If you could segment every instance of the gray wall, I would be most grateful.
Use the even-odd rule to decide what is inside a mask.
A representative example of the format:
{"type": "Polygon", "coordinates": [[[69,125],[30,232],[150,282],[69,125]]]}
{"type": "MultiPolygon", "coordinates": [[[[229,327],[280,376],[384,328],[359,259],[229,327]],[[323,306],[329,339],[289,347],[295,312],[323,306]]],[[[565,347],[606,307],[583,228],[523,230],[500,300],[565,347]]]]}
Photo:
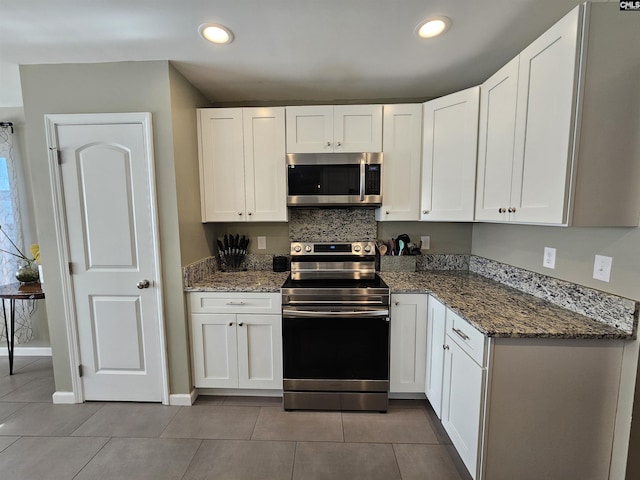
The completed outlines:
{"type": "Polygon", "coordinates": [[[570,228],[515,225],[483,224],[479,223],[473,226],[472,253],[481,256],[543,274],[625,297],[640,301],[640,228],[570,228]],[[609,284],[592,278],[595,254],[613,257],[611,280],[609,284]],[[556,268],[552,270],[542,266],[544,246],[556,248],[556,268]]]}
{"type": "Polygon", "coordinates": [[[189,360],[185,353],[188,341],[185,335],[185,306],[182,283],[180,238],[170,92],[170,68],[167,61],[95,64],[31,65],[20,67],[27,130],[28,158],[31,174],[36,222],[46,278],[47,308],[56,386],[56,391],[71,391],[71,367],[68,352],[67,336],[60,284],[62,268],[55,243],[55,232],[44,121],[44,114],[74,113],[152,112],[153,128],[163,284],[165,296],[164,301],[168,348],[171,393],[190,393],[189,360]]]}

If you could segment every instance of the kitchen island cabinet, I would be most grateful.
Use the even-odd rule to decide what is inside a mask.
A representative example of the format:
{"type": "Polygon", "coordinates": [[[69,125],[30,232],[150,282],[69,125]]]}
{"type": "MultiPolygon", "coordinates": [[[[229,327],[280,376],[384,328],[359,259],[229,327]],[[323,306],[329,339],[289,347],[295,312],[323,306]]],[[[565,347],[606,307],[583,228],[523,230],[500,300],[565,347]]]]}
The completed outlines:
{"type": "Polygon", "coordinates": [[[376,209],[375,217],[377,221],[417,221],[419,217],[421,157],[422,133],[422,104],[417,104],[384,105],[383,134],[382,204],[380,208],[376,209]]]}
{"type": "Polygon", "coordinates": [[[640,30],[636,19],[607,4],[586,3],[575,8],[482,85],[479,136],[476,220],[557,225],[636,227],[640,216],[639,162],[640,138],[631,126],[640,122],[640,106],[636,71],[628,66],[640,63],[640,49],[619,46],[640,44],[640,30]]]}
{"type": "Polygon", "coordinates": [[[286,108],[286,147],[287,153],[339,153],[382,152],[382,105],[337,105],[335,106],[294,106],[286,108]]]}
{"type": "Polygon", "coordinates": [[[210,108],[198,110],[198,128],[200,171],[200,188],[203,222],[287,221],[285,151],[285,107],[271,108],[210,108]]]}
{"type": "Polygon", "coordinates": [[[200,388],[217,388],[282,390],[282,333],[280,303],[280,295],[276,293],[241,293],[195,292],[190,294],[190,323],[194,385],[200,388]]]}

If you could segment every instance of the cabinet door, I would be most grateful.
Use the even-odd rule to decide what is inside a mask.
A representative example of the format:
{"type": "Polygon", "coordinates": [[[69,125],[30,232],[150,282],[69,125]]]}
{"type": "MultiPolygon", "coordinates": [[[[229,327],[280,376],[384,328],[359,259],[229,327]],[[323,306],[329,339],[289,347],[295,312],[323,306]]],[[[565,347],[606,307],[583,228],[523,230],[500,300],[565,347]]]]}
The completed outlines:
{"type": "Polygon", "coordinates": [[[419,219],[421,152],[421,146],[422,104],[400,104],[398,105],[385,105],[383,109],[384,113],[383,122],[383,151],[382,206],[376,210],[376,221],[414,221],[419,219]]]}
{"type": "Polygon", "coordinates": [[[298,107],[286,107],[286,137],[287,153],[326,153],[333,152],[333,106],[298,106],[298,107]]]}
{"type": "Polygon", "coordinates": [[[581,8],[575,8],[522,52],[520,58],[518,94],[515,137],[514,165],[511,206],[515,210],[510,219],[519,222],[551,223],[563,224],[566,220],[573,140],[577,79],[579,23],[581,8]]]}
{"type": "Polygon", "coordinates": [[[257,315],[237,314],[238,362],[238,388],[278,389],[282,389],[282,332],[280,315],[257,315]]]}
{"type": "Polygon", "coordinates": [[[244,221],[245,203],[243,138],[242,108],[224,108],[222,109],[198,109],[199,154],[200,162],[200,187],[203,222],[218,221],[244,221]]]}
{"type": "Polygon", "coordinates": [[[483,392],[484,370],[452,340],[447,335],[443,388],[442,423],[456,449],[472,477],[476,479],[479,454],[479,444],[481,413],[481,409],[483,401],[483,392]]]}
{"type": "Polygon", "coordinates": [[[446,307],[440,302],[429,296],[428,300],[426,364],[425,393],[435,412],[438,418],[442,418],[442,390],[445,352],[444,347],[446,340],[446,307]]]}
{"type": "Polygon", "coordinates": [[[427,298],[426,294],[394,294],[392,298],[392,303],[390,313],[391,317],[390,376],[390,391],[394,393],[423,393],[425,388],[424,382],[425,378],[426,352],[427,298]]]}
{"type": "Polygon", "coordinates": [[[334,152],[382,152],[382,105],[344,105],[334,107],[334,152]]]}
{"type": "Polygon", "coordinates": [[[284,108],[243,108],[246,211],[246,220],[251,221],[287,221],[285,151],[285,121],[284,108]]]}
{"type": "Polygon", "coordinates": [[[194,383],[195,387],[224,388],[238,388],[237,344],[236,335],[236,314],[191,314],[191,337],[194,383]]]}
{"type": "Polygon", "coordinates": [[[475,219],[485,221],[507,221],[510,204],[514,152],[515,124],[518,81],[519,58],[517,56],[491,77],[481,86],[478,149],[475,219]]]}
{"type": "Polygon", "coordinates": [[[475,87],[424,103],[424,123],[421,220],[430,221],[472,221],[474,217],[477,142],[478,134],[479,87],[475,87]]]}

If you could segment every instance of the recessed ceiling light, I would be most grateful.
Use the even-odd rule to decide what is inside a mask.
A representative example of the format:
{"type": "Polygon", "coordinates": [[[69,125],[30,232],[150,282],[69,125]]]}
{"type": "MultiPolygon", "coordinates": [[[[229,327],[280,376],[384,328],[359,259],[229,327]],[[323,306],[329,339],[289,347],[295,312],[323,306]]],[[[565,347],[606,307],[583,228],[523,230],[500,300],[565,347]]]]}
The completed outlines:
{"type": "Polygon", "coordinates": [[[198,29],[199,33],[207,40],[213,43],[220,44],[228,44],[232,42],[234,38],[233,33],[226,27],[222,25],[218,24],[202,24],[198,29]]]}
{"type": "Polygon", "coordinates": [[[416,29],[416,34],[421,38],[432,38],[441,34],[445,32],[449,28],[451,24],[451,20],[447,17],[441,16],[434,16],[436,17],[431,17],[420,23],[416,29]]]}

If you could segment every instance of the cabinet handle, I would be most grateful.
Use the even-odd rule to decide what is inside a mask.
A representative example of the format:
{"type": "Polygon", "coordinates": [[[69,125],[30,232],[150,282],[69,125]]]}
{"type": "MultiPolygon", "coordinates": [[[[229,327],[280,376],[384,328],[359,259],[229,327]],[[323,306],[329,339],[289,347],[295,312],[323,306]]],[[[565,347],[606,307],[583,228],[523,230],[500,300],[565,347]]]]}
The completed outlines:
{"type": "Polygon", "coordinates": [[[498,211],[500,213],[505,213],[506,211],[506,209],[504,208],[499,208],[498,211]]]}
{"type": "Polygon", "coordinates": [[[449,350],[449,346],[447,345],[443,345],[443,350],[449,350]]]}
{"type": "Polygon", "coordinates": [[[342,144],[339,140],[337,143],[337,147],[341,147],[342,145],[342,144]]]}
{"type": "Polygon", "coordinates": [[[386,212],[385,210],[385,214],[388,215],[390,214],[390,211],[387,210],[386,212]]]}
{"type": "Polygon", "coordinates": [[[228,325],[229,327],[233,326],[233,322],[229,322],[228,325]]]}
{"type": "Polygon", "coordinates": [[[431,213],[430,212],[429,210],[423,210],[422,213],[426,215],[427,214],[431,213]]]}
{"type": "Polygon", "coordinates": [[[399,302],[397,301],[393,303],[397,306],[399,305],[399,302]]]}
{"type": "Polygon", "coordinates": [[[241,322],[237,325],[241,327],[245,324],[242,322],[241,322]]]}
{"type": "Polygon", "coordinates": [[[243,301],[230,301],[226,302],[226,305],[243,305],[246,303],[243,301]]]}
{"type": "Polygon", "coordinates": [[[452,328],[453,331],[458,334],[461,338],[465,340],[469,340],[470,338],[462,331],[458,329],[454,328],[452,328]]]}
{"type": "Polygon", "coordinates": [[[251,216],[252,214],[252,212],[248,212],[248,215],[251,216]]]}
{"type": "Polygon", "coordinates": [[[242,212],[238,212],[238,215],[241,216],[244,214],[242,212]]]}
{"type": "Polygon", "coordinates": [[[514,213],[516,212],[516,208],[514,207],[510,207],[508,210],[509,213],[514,213]]]}
{"type": "Polygon", "coordinates": [[[331,142],[329,141],[327,141],[327,145],[325,146],[330,147],[331,147],[331,142]]]}

